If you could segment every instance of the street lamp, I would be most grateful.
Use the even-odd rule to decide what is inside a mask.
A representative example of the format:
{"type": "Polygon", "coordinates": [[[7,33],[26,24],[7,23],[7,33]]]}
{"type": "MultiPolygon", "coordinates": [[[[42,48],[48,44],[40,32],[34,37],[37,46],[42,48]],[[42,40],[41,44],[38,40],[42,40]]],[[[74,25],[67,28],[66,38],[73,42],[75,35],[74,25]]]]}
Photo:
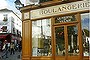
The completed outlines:
{"type": "Polygon", "coordinates": [[[23,5],[20,1],[21,0],[17,0],[13,3],[15,3],[15,6],[19,11],[21,7],[24,7],[24,3],[23,5]]]}

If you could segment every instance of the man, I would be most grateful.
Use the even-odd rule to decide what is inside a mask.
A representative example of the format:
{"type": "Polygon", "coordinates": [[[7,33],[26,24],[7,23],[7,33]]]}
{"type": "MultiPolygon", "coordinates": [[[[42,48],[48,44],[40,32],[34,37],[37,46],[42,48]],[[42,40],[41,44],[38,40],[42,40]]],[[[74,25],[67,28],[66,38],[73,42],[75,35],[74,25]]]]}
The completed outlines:
{"type": "Polygon", "coordinates": [[[14,54],[14,50],[15,46],[14,43],[11,43],[10,48],[11,51],[10,55],[14,54]]]}
{"type": "Polygon", "coordinates": [[[8,44],[7,43],[3,45],[6,47],[3,49],[3,53],[2,58],[5,56],[7,58],[8,58],[7,54],[8,56],[8,44]]]}

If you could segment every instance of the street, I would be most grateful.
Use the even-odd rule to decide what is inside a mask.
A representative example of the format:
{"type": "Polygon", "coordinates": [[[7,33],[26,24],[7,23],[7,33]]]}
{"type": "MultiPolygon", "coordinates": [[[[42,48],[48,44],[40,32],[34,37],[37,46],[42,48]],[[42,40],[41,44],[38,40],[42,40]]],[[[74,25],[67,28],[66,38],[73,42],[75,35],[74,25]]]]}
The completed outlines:
{"type": "Polygon", "coordinates": [[[2,52],[0,52],[0,60],[21,60],[21,52],[15,52],[15,54],[11,55],[10,54],[9,52],[8,54],[8,58],[4,58],[6,57],[2,58],[2,56],[1,58],[2,52]]]}

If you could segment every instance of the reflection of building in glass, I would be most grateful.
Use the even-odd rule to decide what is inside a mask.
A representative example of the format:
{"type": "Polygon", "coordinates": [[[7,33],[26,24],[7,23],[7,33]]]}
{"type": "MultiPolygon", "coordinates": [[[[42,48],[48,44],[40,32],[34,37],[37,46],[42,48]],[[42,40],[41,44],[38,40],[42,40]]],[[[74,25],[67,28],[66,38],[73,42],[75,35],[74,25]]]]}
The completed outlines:
{"type": "Polygon", "coordinates": [[[82,21],[81,19],[82,23],[82,30],[83,42],[83,55],[85,56],[89,56],[89,45],[90,39],[89,41],[90,34],[89,36],[90,32],[89,28],[90,26],[89,27],[90,21],[89,23],[90,19],[90,16],[89,18],[90,14],[90,13],[84,13],[86,14],[81,14],[81,17],[82,21]]]}
{"type": "Polygon", "coordinates": [[[32,35],[33,33],[32,38],[32,47],[33,49],[38,48],[36,50],[37,52],[33,52],[35,51],[34,49],[32,54],[34,55],[32,56],[46,56],[51,55],[51,23],[49,19],[43,19],[38,21],[33,21],[32,24],[33,28],[32,26],[32,35]],[[36,53],[36,55],[34,54],[36,53]]]}

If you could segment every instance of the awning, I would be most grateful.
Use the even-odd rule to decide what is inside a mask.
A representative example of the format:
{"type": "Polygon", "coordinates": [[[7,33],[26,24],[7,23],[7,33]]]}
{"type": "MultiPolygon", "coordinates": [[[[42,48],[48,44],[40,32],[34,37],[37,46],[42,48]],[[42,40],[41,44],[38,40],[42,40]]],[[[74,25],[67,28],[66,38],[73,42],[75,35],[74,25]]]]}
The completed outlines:
{"type": "Polygon", "coordinates": [[[7,35],[8,34],[4,35],[0,35],[0,39],[5,39],[7,35]]]}

